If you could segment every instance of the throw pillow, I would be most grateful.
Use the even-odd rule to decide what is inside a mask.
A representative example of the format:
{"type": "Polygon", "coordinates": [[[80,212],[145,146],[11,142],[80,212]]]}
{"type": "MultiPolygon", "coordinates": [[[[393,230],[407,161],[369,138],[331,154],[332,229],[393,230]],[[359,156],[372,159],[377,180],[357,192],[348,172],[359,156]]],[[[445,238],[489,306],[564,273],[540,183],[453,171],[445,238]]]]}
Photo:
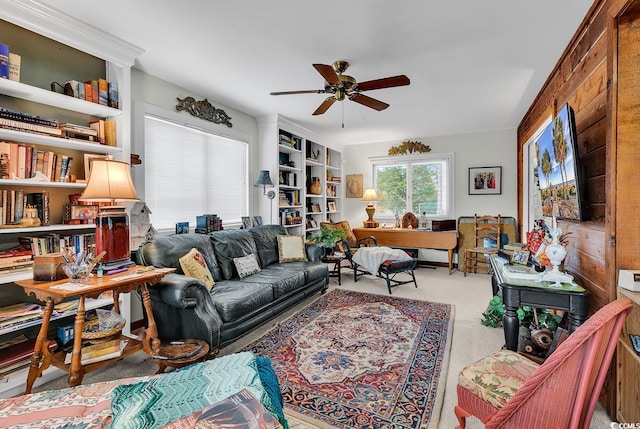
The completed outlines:
{"type": "Polygon", "coordinates": [[[261,271],[261,269],[254,254],[250,254],[244,257],[234,258],[233,260],[238,273],[239,277],[242,278],[255,274],[261,271]]]}
{"type": "Polygon", "coordinates": [[[207,266],[204,258],[200,252],[196,248],[192,248],[188,253],[179,259],[180,265],[185,275],[195,278],[203,282],[209,291],[212,289],[215,284],[211,273],[207,266]]]}
{"type": "Polygon", "coordinates": [[[278,243],[279,262],[303,261],[307,260],[303,236],[289,235],[278,235],[277,239],[278,243]]]}

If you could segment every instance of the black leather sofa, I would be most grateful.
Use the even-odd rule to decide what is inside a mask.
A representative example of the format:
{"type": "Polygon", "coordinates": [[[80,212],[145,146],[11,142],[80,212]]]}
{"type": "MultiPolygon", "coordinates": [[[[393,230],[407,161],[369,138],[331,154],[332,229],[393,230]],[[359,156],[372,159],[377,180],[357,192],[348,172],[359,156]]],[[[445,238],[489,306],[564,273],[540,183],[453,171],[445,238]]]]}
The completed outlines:
{"type": "Polygon", "coordinates": [[[218,352],[219,348],[235,340],[257,326],[270,319],[315,293],[326,290],[329,278],[328,267],[320,262],[324,249],[312,244],[305,245],[308,261],[279,262],[277,235],[287,235],[286,229],[278,225],[264,225],[246,230],[230,230],[218,231],[207,234],[179,234],[168,236],[159,236],[141,245],[136,254],[137,264],[177,268],[176,272],[165,276],[162,281],[149,288],[152,301],[153,313],[161,340],[200,339],[208,342],[214,355],[218,352]],[[215,282],[213,289],[209,292],[201,281],[184,275],[179,262],[180,258],[193,248],[197,248],[203,256],[215,282]],[[252,253],[256,255],[262,271],[240,280],[233,262],[233,258],[245,256],[252,253]]]}

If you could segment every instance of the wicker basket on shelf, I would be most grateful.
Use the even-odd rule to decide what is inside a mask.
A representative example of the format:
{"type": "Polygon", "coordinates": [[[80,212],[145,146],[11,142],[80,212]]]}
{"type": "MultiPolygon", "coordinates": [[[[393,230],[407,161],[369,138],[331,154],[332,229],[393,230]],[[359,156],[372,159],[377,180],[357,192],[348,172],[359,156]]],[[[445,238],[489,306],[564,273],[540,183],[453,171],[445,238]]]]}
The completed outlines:
{"type": "Polygon", "coordinates": [[[114,338],[120,335],[124,327],[126,322],[124,319],[117,325],[111,328],[106,329],[102,329],[100,326],[98,317],[85,322],[83,330],[82,335],[83,340],[88,340],[94,342],[102,341],[106,341],[114,338]]]}

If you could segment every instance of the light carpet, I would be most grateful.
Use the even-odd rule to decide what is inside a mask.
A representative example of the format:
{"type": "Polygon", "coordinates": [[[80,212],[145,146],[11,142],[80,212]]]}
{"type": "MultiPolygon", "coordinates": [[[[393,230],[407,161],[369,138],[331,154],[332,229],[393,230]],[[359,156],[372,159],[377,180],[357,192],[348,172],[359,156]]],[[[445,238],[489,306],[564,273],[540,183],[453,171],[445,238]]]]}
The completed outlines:
{"type": "Polygon", "coordinates": [[[411,428],[436,428],[442,403],[443,389],[439,389],[441,376],[445,381],[452,322],[452,305],[340,290],[333,290],[279,325],[260,339],[246,348],[257,354],[270,357],[278,376],[286,407],[294,412],[323,422],[330,427],[351,428],[385,427],[398,429],[411,428]]]}

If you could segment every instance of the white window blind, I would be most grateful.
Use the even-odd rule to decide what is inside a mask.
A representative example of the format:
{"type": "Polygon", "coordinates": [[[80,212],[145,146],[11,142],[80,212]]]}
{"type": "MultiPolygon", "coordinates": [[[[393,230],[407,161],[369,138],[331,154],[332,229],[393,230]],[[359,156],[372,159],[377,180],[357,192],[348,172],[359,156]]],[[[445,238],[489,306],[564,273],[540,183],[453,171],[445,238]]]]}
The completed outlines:
{"type": "Polygon", "coordinates": [[[151,211],[152,223],[157,230],[173,229],[176,222],[189,222],[192,229],[196,224],[196,216],[204,214],[216,214],[223,220],[223,224],[241,223],[241,216],[248,216],[248,147],[247,143],[167,121],[147,114],[145,120],[144,168],[145,182],[145,200],[151,211]]]}

